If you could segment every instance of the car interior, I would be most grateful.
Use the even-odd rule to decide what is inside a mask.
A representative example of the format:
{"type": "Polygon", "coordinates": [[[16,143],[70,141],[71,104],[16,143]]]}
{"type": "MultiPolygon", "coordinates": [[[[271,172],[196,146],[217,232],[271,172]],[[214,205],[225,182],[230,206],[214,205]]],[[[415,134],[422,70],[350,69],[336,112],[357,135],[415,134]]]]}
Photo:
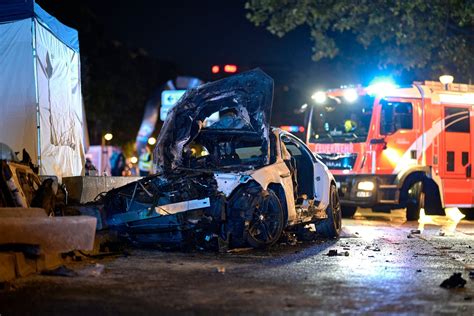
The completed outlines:
{"type": "Polygon", "coordinates": [[[291,156],[290,161],[285,161],[292,174],[294,184],[296,181],[296,186],[294,185],[296,193],[297,199],[305,195],[311,200],[314,196],[314,181],[313,160],[310,153],[294,139],[285,135],[280,138],[291,156]]]}

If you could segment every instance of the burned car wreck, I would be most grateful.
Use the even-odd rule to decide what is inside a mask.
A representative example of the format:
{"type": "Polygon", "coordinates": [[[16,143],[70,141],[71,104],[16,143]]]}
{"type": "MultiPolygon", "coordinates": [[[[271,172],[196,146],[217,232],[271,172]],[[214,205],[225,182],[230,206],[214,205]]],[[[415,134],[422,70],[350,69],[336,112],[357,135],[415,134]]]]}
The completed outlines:
{"type": "Polygon", "coordinates": [[[327,237],[337,237],[341,228],[341,214],[335,181],[325,165],[320,162],[301,141],[289,133],[269,126],[273,93],[273,80],[260,69],[251,71],[206,84],[187,92],[170,112],[158,138],[154,154],[156,174],[108,192],[103,198],[105,221],[109,228],[118,230],[122,235],[137,243],[169,245],[197,244],[203,246],[224,248],[248,245],[257,248],[270,246],[279,239],[285,229],[314,223],[318,234],[327,237]]]}

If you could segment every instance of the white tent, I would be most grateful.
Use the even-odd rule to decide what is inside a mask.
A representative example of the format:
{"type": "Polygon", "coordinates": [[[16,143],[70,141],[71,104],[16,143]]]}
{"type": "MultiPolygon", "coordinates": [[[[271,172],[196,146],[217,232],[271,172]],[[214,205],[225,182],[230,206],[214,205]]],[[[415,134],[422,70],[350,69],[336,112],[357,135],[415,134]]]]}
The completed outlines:
{"type": "Polygon", "coordinates": [[[59,177],[81,175],[84,164],[84,133],[85,117],[82,104],[79,48],[77,31],[62,24],[43,10],[32,0],[2,0],[0,4],[0,142],[8,145],[15,151],[27,150],[34,162],[40,166],[40,175],[55,175],[59,177]]]}

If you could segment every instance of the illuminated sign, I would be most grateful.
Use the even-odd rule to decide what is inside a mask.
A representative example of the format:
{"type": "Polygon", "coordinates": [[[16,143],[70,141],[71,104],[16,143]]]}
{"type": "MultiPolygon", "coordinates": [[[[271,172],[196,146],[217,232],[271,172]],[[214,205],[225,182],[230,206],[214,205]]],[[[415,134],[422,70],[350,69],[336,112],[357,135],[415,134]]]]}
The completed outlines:
{"type": "Polygon", "coordinates": [[[168,113],[173,107],[176,103],[183,95],[186,91],[187,90],[164,90],[161,95],[161,100],[160,119],[164,122],[166,118],[168,113]]]}

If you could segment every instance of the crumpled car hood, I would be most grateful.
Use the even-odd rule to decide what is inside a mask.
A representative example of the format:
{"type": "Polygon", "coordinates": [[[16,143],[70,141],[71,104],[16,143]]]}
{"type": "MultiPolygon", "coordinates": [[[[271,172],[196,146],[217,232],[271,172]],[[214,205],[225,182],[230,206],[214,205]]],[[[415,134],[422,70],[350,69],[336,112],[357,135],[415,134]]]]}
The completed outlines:
{"type": "MultiPolygon", "coordinates": [[[[178,102],[169,113],[158,137],[157,144],[154,151],[154,158],[155,170],[159,173],[169,172],[179,167],[182,161],[183,148],[196,138],[203,126],[203,121],[213,113],[228,109],[234,109],[246,124],[236,128],[258,134],[261,139],[264,148],[269,146],[269,128],[273,94],[273,79],[258,68],[250,71],[213,82],[208,83],[188,91],[178,102]]],[[[235,126],[229,128],[235,130],[235,126]]]]}

